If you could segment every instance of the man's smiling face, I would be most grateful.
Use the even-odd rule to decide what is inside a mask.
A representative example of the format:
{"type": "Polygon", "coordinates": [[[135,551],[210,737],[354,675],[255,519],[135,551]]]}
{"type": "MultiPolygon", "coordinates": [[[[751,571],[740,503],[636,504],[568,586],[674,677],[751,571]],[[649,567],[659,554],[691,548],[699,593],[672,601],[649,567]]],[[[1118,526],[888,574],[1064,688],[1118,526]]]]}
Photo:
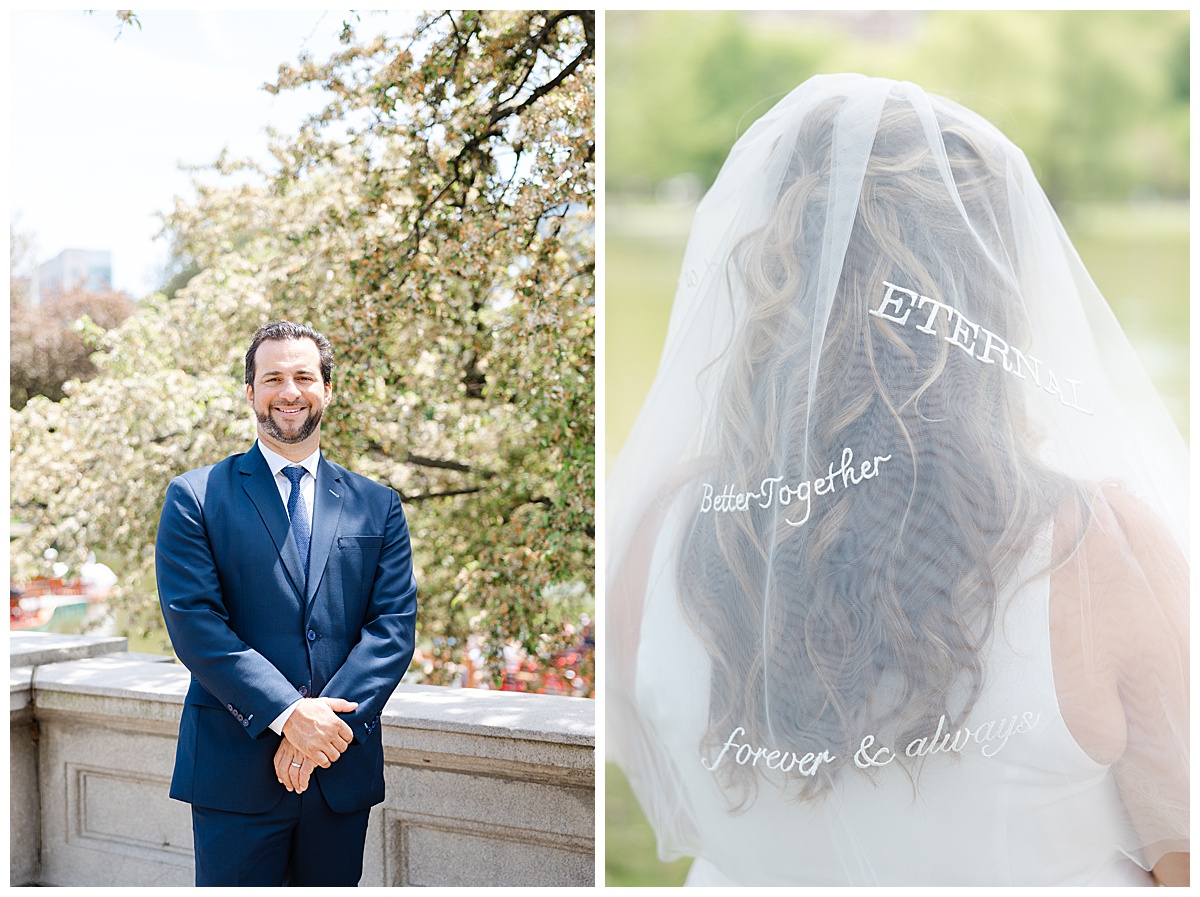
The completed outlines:
{"type": "Polygon", "coordinates": [[[319,428],[323,413],[332,396],[332,385],[322,382],[319,351],[315,343],[308,339],[266,340],[259,345],[254,356],[254,383],[247,387],[247,397],[257,418],[259,439],[268,447],[291,460],[302,460],[319,446],[319,428]]]}

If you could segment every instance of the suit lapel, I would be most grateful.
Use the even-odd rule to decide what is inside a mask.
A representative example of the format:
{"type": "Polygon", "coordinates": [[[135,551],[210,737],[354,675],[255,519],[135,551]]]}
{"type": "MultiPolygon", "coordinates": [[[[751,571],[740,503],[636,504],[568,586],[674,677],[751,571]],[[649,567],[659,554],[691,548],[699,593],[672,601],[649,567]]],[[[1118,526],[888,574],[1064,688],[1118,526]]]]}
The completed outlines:
{"type": "Polygon", "coordinates": [[[290,534],[290,523],[276,484],[268,466],[255,443],[254,447],[243,456],[239,470],[244,490],[258,512],[267,529],[297,594],[302,597],[304,593],[304,579],[298,549],[290,534]]]}
{"type": "Polygon", "coordinates": [[[340,474],[322,456],[319,464],[315,487],[312,538],[310,545],[309,574],[306,602],[311,601],[317,590],[323,577],[341,515],[345,493],[340,474]]]}

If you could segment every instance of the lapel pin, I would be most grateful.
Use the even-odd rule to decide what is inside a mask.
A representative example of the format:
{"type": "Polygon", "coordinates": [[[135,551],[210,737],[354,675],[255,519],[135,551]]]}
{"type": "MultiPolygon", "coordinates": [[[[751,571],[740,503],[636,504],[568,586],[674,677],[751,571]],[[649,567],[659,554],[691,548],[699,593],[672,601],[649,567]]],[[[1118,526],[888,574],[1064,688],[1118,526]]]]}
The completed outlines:
{"type": "Polygon", "coordinates": [[[335,497],[340,498],[340,495],[332,490],[331,488],[329,491],[331,495],[335,497]]]}

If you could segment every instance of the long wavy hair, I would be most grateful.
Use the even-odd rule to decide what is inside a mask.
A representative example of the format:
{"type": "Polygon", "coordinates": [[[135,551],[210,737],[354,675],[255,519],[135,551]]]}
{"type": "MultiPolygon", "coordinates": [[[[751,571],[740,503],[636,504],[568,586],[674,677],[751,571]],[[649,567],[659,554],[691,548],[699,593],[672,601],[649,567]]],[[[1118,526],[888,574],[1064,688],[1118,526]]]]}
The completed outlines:
{"type": "MultiPolygon", "coordinates": [[[[768,476],[790,483],[838,470],[845,448],[853,450],[854,464],[889,455],[874,479],[813,498],[803,526],[787,523],[777,507],[698,515],[682,538],[677,576],[682,614],[708,648],[713,663],[706,748],[715,752],[738,726],[746,731],[738,740],[801,754],[826,751],[836,757],[812,777],[787,776],[799,799],[819,798],[847,767],[865,734],[901,745],[931,733],[942,715],[952,728],[969,714],[985,684],[987,651],[1000,598],[1040,532],[1067,498],[1085,500],[1075,485],[1039,460],[1035,427],[1025,414],[1022,382],[997,363],[983,363],[946,339],[916,330],[929,311],[904,327],[873,314],[890,282],[947,305],[1018,347],[1026,329],[1002,154],[990,145],[998,138],[957,122],[938,119],[954,191],[936,162],[919,114],[895,95],[887,101],[876,133],[833,303],[823,311],[816,300],[829,207],[834,131],[842,100],[830,100],[804,122],[769,221],[739,242],[726,269],[727,286],[741,307],[707,441],[708,476],[750,491],[768,476]]],[[[721,769],[736,807],[753,798],[757,771],[731,762],[721,769]]]]}

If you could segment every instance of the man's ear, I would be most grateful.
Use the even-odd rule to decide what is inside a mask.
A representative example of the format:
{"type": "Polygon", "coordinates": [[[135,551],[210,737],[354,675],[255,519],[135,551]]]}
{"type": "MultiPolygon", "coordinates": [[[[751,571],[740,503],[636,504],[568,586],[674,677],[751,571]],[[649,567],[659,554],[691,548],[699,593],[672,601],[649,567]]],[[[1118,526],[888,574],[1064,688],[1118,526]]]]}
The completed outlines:
{"type": "Polygon", "coordinates": [[[252,384],[246,384],[246,394],[247,400],[249,405],[253,408],[253,388],[252,384]]]}

